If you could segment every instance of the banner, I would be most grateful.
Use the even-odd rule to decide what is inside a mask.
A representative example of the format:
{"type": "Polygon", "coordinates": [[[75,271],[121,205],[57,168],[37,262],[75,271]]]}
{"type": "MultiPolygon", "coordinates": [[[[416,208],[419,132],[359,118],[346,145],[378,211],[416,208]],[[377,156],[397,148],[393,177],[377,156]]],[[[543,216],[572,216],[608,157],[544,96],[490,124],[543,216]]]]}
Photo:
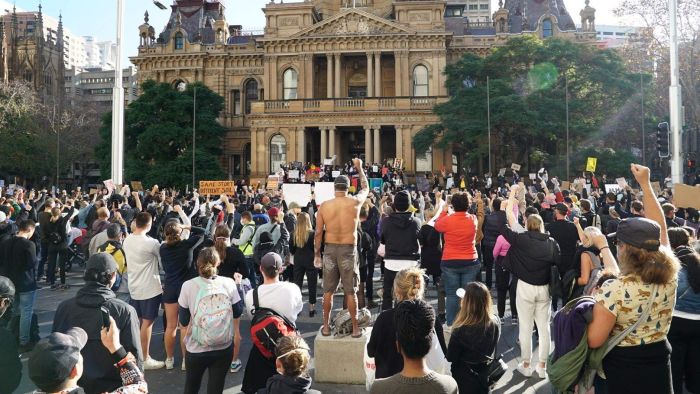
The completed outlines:
{"type": "Polygon", "coordinates": [[[201,195],[217,195],[226,194],[231,196],[235,193],[235,188],[234,181],[200,181],[198,193],[201,195]]]}
{"type": "Polygon", "coordinates": [[[673,195],[673,204],[678,208],[691,208],[700,209],[700,187],[694,187],[689,185],[681,184],[674,184],[673,195]]]}
{"type": "Polygon", "coordinates": [[[594,172],[596,171],[597,163],[597,158],[593,157],[589,157],[587,158],[586,171],[590,172],[594,172]]]}
{"type": "Polygon", "coordinates": [[[322,203],[332,199],[335,197],[334,184],[333,182],[315,182],[314,192],[315,200],[317,205],[321,205],[322,203]]]}
{"type": "Polygon", "coordinates": [[[283,184],[282,189],[284,197],[284,200],[288,205],[292,202],[298,203],[300,207],[306,207],[311,200],[311,184],[283,184]]]}

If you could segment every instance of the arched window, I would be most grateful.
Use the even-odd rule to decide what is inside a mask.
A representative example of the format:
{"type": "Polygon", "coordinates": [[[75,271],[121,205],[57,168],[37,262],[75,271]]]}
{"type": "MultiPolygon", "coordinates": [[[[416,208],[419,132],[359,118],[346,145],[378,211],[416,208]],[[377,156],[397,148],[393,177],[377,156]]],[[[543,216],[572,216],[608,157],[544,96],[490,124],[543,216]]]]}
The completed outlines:
{"type": "Polygon", "coordinates": [[[285,71],[283,75],[283,86],[284,100],[292,100],[297,99],[298,75],[294,69],[290,68],[285,71]]]}
{"type": "Polygon", "coordinates": [[[270,173],[276,173],[280,169],[280,165],[286,164],[286,140],[284,136],[280,134],[276,134],[271,138],[269,150],[270,154],[270,173]]]}
{"type": "Polygon", "coordinates": [[[174,47],[176,50],[180,50],[184,49],[184,37],[181,32],[177,32],[174,37],[174,47]]]}
{"type": "Polygon", "coordinates": [[[549,19],[544,19],[542,24],[543,28],[543,38],[551,37],[553,34],[553,30],[552,21],[549,19]]]}
{"type": "Polygon", "coordinates": [[[255,79],[251,79],[245,83],[245,114],[250,114],[251,112],[252,103],[259,100],[258,88],[258,84],[255,79]]]}
{"type": "Polygon", "coordinates": [[[425,97],[429,95],[428,70],[426,66],[422,65],[417,65],[413,71],[413,96],[418,97],[425,97]]]}
{"type": "Polygon", "coordinates": [[[432,163],[433,156],[432,151],[432,146],[427,151],[422,154],[416,153],[416,173],[428,172],[432,172],[433,168],[432,163]]]}

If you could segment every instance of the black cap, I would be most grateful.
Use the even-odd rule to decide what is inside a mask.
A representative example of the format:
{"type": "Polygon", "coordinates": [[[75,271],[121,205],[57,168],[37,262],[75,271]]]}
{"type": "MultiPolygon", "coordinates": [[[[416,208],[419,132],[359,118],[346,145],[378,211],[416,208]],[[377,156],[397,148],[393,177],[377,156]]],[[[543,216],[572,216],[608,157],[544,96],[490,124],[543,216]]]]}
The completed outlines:
{"type": "Polygon", "coordinates": [[[334,186],[335,190],[340,190],[344,191],[349,189],[350,185],[350,181],[348,177],[344,175],[340,175],[334,179],[334,186]]]}
{"type": "Polygon", "coordinates": [[[43,339],[39,341],[33,351],[28,363],[29,372],[29,376],[39,389],[45,392],[54,392],[58,390],[69,377],[72,369],[77,365],[80,357],[80,352],[87,342],[87,333],[81,328],[75,327],[70,329],[65,333],[55,332],[43,339]]]}
{"type": "Polygon", "coordinates": [[[635,247],[652,251],[658,251],[661,244],[660,239],[661,228],[657,223],[646,218],[629,218],[621,221],[618,226],[617,231],[608,235],[609,238],[614,238],[624,243],[635,247]]]}
{"type": "Polygon", "coordinates": [[[117,272],[118,269],[116,261],[112,255],[108,253],[103,252],[91,255],[86,264],[86,271],[91,271],[101,273],[110,273],[117,272]]]}
{"type": "Polygon", "coordinates": [[[283,266],[283,262],[281,256],[274,252],[270,252],[262,257],[261,262],[261,267],[266,268],[273,268],[277,270],[281,270],[283,266]]]}
{"type": "Polygon", "coordinates": [[[0,276],[0,297],[5,298],[13,298],[15,294],[15,287],[12,281],[8,278],[4,276],[0,276]]]}
{"type": "Polygon", "coordinates": [[[554,208],[562,214],[566,214],[567,213],[569,209],[568,206],[563,203],[558,203],[554,208]]]}

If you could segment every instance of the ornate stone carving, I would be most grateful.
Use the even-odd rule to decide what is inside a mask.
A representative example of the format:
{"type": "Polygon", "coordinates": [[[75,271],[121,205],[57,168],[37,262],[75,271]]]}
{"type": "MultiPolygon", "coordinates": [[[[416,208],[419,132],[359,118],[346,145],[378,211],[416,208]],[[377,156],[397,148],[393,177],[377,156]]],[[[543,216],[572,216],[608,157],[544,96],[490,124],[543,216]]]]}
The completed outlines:
{"type": "Polygon", "coordinates": [[[369,35],[392,34],[406,33],[407,31],[388,23],[380,21],[355,12],[347,14],[341,18],[329,20],[328,22],[322,23],[317,27],[303,33],[302,36],[330,36],[353,35],[369,35]]]}
{"type": "Polygon", "coordinates": [[[287,16],[285,17],[281,17],[279,20],[278,25],[282,27],[286,27],[299,26],[299,17],[295,16],[287,16]]]}
{"type": "Polygon", "coordinates": [[[418,12],[409,12],[408,17],[409,15],[409,22],[430,22],[430,12],[427,12],[422,11],[418,12]]]}

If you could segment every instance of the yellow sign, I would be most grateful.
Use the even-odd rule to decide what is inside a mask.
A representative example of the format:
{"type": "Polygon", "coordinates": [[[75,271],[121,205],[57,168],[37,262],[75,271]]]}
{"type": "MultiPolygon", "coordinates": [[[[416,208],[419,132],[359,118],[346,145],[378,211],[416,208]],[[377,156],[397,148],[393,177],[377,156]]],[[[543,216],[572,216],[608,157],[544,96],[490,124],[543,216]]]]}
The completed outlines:
{"type": "Polygon", "coordinates": [[[233,195],[235,190],[234,181],[199,181],[199,189],[198,191],[200,195],[218,195],[222,194],[233,195]]]}
{"type": "Polygon", "coordinates": [[[596,170],[597,162],[597,158],[593,157],[589,157],[588,159],[587,157],[586,171],[591,172],[595,172],[596,170]]]}

